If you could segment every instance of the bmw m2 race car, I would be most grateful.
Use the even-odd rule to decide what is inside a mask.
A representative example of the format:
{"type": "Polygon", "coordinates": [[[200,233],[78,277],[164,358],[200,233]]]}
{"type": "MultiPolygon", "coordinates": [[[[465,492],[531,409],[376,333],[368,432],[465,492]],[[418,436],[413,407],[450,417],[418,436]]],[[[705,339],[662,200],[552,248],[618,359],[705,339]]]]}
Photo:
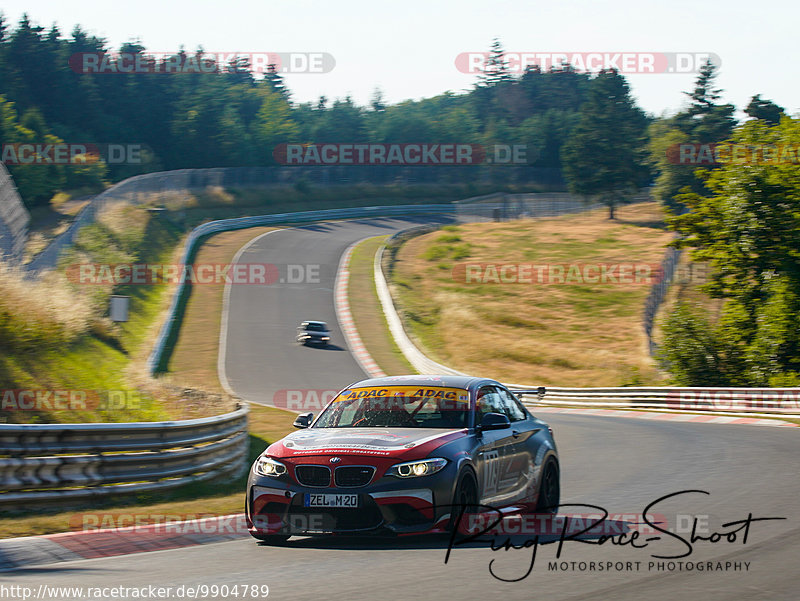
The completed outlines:
{"type": "Polygon", "coordinates": [[[301,429],[270,445],[254,463],[249,474],[246,502],[247,524],[253,538],[278,543],[294,535],[339,534],[409,534],[447,532],[464,512],[479,505],[504,514],[556,512],[560,493],[560,465],[553,433],[546,423],[532,416],[508,388],[494,380],[462,376],[431,376],[415,375],[368,379],[351,384],[328,403],[315,420],[312,413],[300,414],[293,425],[301,429]]]}

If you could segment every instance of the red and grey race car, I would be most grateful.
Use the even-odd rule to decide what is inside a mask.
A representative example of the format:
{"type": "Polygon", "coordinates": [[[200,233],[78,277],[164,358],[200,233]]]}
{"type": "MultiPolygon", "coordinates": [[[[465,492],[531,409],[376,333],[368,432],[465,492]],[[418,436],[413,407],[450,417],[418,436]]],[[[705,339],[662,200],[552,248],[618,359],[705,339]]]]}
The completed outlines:
{"type": "Polygon", "coordinates": [[[497,381],[475,377],[414,375],[368,379],[351,384],[332,399],[315,420],[310,413],[298,415],[294,425],[300,429],[268,447],[250,469],[245,510],[250,534],[261,541],[281,542],[290,536],[332,533],[360,534],[371,533],[402,534],[445,532],[465,509],[480,506],[504,513],[550,513],[558,510],[560,465],[552,430],[542,421],[532,416],[512,392],[497,381]]]}

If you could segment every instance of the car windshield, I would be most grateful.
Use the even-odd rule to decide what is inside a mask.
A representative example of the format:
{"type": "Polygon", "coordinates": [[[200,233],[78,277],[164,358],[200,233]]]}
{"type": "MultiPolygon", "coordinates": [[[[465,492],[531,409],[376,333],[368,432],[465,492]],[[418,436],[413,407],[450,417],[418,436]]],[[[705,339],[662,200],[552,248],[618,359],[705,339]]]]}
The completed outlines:
{"type": "Polygon", "coordinates": [[[314,424],[314,428],[377,427],[394,427],[403,428],[414,427],[460,429],[468,426],[469,408],[469,392],[463,389],[438,387],[386,386],[348,389],[339,394],[323,412],[314,424]]]}
{"type": "Polygon", "coordinates": [[[307,331],[321,332],[326,331],[326,325],[322,323],[309,323],[304,326],[307,331]]]}

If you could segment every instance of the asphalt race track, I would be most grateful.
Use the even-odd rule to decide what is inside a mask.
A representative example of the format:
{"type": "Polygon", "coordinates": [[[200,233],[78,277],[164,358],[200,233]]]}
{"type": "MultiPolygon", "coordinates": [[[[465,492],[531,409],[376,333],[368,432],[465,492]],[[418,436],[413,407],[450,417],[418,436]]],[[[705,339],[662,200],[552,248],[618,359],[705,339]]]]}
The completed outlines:
{"type": "MultiPolygon", "coordinates": [[[[562,503],[590,504],[606,509],[617,524],[632,524],[650,502],[683,490],[708,491],[679,494],[656,505],[649,513],[663,516],[676,531],[675,536],[654,531],[625,546],[619,536],[601,545],[566,540],[556,560],[557,544],[540,545],[530,575],[514,582],[500,581],[520,579],[530,568],[534,547],[493,551],[484,543],[456,547],[445,565],[448,537],[386,539],[296,538],[277,548],[242,540],[187,548],[35,567],[0,574],[0,585],[104,586],[269,585],[269,599],[415,600],[566,599],[634,600],[796,600],[800,594],[800,525],[796,516],[800,507],[800,480],[797,469],[800,443],[796,429],[737,425],[699,424],[556,414],[545,417],[554,428],[562,463],[562,503]],[[752,521],[744,543],[744,524],[723,526],[749,517],[782,517],[786,520],[752,521]],[[699,518],[696,534],[720,541],[695,540],[688,557],[689,545],[675,537],[690,540],[693,518],[699,518]],[[657,559],[653,555],[671,556],[675,559],[657,559]]],[[[241,254],[242,263],[320,264],[320,282],[232,287],[225,366],[230,385],[242,397],[269,404],[282,389],[338,389],[363,376],[337,327],[332,301],[333,280],[341,254],[353,241],[403,227],[398,220],[372,220],[319,225],[281,231],[260,238],[241,254]],[[304,349],[293,342],[295,326],[303,319],[321,319],[333,326],[333,344],[343,350],[304,349]]],[[[597,509],[564,506],[562,513],[597,513],[597,509]]],[[[514,537],[513,542],[521,547],[531,536],[514,537]]]]}

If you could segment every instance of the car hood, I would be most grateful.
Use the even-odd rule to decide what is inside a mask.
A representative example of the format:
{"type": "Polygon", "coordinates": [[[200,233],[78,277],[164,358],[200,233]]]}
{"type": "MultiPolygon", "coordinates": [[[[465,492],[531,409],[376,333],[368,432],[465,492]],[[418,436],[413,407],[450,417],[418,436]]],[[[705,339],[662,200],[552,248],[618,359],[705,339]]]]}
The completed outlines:
{"type": "Polygon", "coordinates": [[[412,458],[425,457],[432,451],[442,445],[465,435],[467,430],[450,430],[434,428],[310,428],[292,433],[269,447],[266,452],[271,456],[289,458],[294,457],[337,454],[342,455],[389,457],[407,456],[412,458]]]}

